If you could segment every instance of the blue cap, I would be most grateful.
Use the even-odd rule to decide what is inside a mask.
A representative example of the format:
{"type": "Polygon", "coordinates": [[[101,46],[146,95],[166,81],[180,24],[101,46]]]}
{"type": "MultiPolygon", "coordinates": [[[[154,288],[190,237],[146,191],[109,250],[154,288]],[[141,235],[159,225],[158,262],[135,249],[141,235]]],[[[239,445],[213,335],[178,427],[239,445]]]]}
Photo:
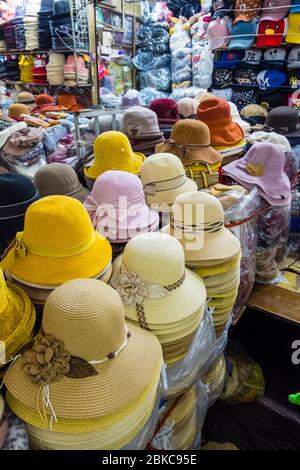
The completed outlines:
{"type": "Polygon", "coordinates": [[[292,0],[292,4],[295,5],[291,7],[289,11],[291,13],[296,13],[300,12],[300,0],[292,0]]]}
{"type": "Polygon", "coordinates": [[[251,47],[255,41],[256,37],[256,30],[257,26],[255,22],[245,21],[240,21],[233,25],[232,32],[231,34],[232,38],[228,46],[229,49],[247,49],[251,47]],[[246,35],[249,34],[249,36],[246,35]]]}
{"type": "Polygon", "coordinates": [[[241,60],[243,59],[244,55],[244,51],[240,50],[235,50],[237,51],[223,51],[220,56],[220,60],[216,63],[219,68],[236,68],[238,67],[241,60]]]}
{"type": "Polygon", "coordinates": [[[264,70],[258,73],[257,77],[257,81],[260,88],[260,89],[264,90],[267,88],[274,87],[278,87],[285,84],[287,80],[287,77],[285,73],[280,70],[272,69],[267,69],[269,70],[264,70]]]}

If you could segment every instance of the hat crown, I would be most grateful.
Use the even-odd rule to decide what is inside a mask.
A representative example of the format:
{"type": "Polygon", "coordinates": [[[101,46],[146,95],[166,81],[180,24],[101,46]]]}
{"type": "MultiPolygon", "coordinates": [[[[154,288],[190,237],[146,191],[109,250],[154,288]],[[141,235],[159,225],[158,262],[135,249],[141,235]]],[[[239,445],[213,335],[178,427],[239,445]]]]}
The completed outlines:
{"type": "Polygon", "coordinates": [[[54,290],[48,298],[45,304],[42,324],[45,334],[52,335],[58,340],[64,342],[65,349],[73,355],[89,361],[103,359],[120,348],[125,341],[126,327],[122,302],[118,293],[112,288],[101,281],[93,279],[82,279],[67,282],[54,290]]]}
{"type": "Polygon", "coordinates": [[[209,226],[217,223],[224,222],[224,210],[219,200],[215,197],[207,193],[197,191],[199,192],[191,192],[182,194],[175,199],[172,211],[174,221],[180,223],[180,225],[195,225],[204,224],[209,226]]]}
{"type": "Polygon", "coordinates": [[[152,101],[149,107],[150,109],[156,113],[159,119],[168,118],[177,118],[178,116],[178,106],[176,101],[172,99],[168,98],[164,98],[160,99],[156,99],[152,101]]]}
{"type": "Polygon", "coordinates": [[[89,241],[93,235],[94,230],[88,214],[82,204],[78,201],[72,198],[65,196],[48,196],[33,203],[28,209],[25,215],[25,221],[23,238],[25,243],[36,248],[62,250],[80,246],[89,241]]]}
{"type": "Polygon", "coordinates": [[[254,144],[253,144],[246,154],[239,162],[242,165],[262,166],[263,170],[263,175],[273,175],[277,180],[283,172],[284,164],[284,153],[282,149],[276,145],[270,142],[259,142],[254,144]]]}
{"type": "Polygon", "coordinates": [[[186,117],[193,115],[196,111],[196,104],[194,99],[193,98],[185,97],[178,101],[178,109],[179,113],[186,117]]]}
{"type": "Polygon", "coordinates": [[[30,179],[23,175],[14,173],[6,173],[1,175],[0,176],[0,207],[13,205],[22,203],[31,199],[36,195],[36,189],[30,179]]]}
{"type": "Polygon", "coordinates": [[[150,109],[145,108],[138,106],[134,106],[129,109],[124,113],[123,118],[123,132],[131,138],[138,137],[142,135],[153,134],[160,134],[161,132],[159,128],[157,116],[155,112],[150,109]]]}
{"type": "Polygon", "coordinates": [[[280,106],[271,110],[268,115],[266,121],[266,125],[276,128],[277,127],[279,128],[289,126],[294,126],[299,125],[299,118],[297,109],[286,106],[280,106]]]}
{"type": "Polygon", "coordinates": [[[72,167],[62,163],[51,163],[43,167],[38,170],[34,177],[34,183],[39,192],[41,196],[56,195],[67,195],[74,191],[78,190],[81,186],[75,171],[72,167]]]}
{"type": "Polygon", "coordinates": [[[189,144],[210,145],[210,132],[208,126],[203,122],[197,120],[191,119],[185,119],[183,120],[179,120],[173,127],[171,134],[171,140],[173,140],[177,143],[184,144],[189,144]]]}
{"type": "Polygon", "coordinates": [[[128,137],[121,132],[117,131],[108,131],[103,133],[96,138],[94,142],[94,151],[95,165],[100,164],[101,161],[105,160],[109,160],[111,168],[115,165],[117,166],[121,164],[126,163],[132,159],[133,152],[129,141],[128,137]]]}
{"type": "Polygon", "coordinates": [[[8,109],[8,113],[9,117],[19,117],[23,114],[29,114],[29,110],[27,106],[25,104],[21,103],[13,103],[15,104],[11,104],[8,109]]]}
{"type": "Polygon", "coordinates": [[[173,154],[167,153],[159,153],[150,156],[145,160],[141,168],[141,172],[140,177],[143,185],[154,182],[169,180],[185,174],[185,170],[181,161],[178,157],[173,154]]]}
{"type": "Polygon", "coordinates": [[[34,95],[28,92],[20,92],[17,96],[17,102],[20,103],[32,101],[34,103],[35,101],[35,99],[34,95]]]}
{"type": "Polygon", "coordinates": [[[35,99],[36,103],[38,106],[42,105],[46,105],[53,104],[54,102],[53,97],[47,94],[38,94],[35,99]]]}
{"type": "Polygon", "coordinates": [[[91,195],[99,205],[105,203],[118,203],[120,197],[126,197],[129,202],[143,195],[143,187],[141,181],[138,176],[124,171],[113,170],[109,170],[100,175],[95,182],[92,190],[91,195]]]}
{"type": "Polygon", "coordinates": [[[197,118],[207,124],[212,123],[224,121],[224,122],[232,120],[231,119],[230,106],[226,100],[222,98],[215,97],[213,98],[209,98],[200,103],[198,107],[197,114],[197,118]]]}
{"type": "Polygon", "coordinates": [[[180,243],[173,237],[166,234],[153,232],[139,235],[131,239],[126,246],[123,255],[123,263],[128,271],[139,273],[145,281],[159,284],[162,286],[167,286],[175,283],[182,277],[185,267],[184,251],[180,243]]]}

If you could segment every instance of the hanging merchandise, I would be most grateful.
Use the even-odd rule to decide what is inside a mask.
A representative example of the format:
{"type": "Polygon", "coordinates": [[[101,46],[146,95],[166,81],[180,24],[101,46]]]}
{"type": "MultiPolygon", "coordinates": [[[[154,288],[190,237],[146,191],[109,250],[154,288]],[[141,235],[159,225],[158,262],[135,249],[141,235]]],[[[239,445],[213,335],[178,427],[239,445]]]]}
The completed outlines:
{"type": "Polygon", "coordinates": [[[170,31],[170,47],[172,59],[172,88],[186,88],[191,86],[192,82],[192,43],[188,24],[183,24],[177,23],[170,31]]]}

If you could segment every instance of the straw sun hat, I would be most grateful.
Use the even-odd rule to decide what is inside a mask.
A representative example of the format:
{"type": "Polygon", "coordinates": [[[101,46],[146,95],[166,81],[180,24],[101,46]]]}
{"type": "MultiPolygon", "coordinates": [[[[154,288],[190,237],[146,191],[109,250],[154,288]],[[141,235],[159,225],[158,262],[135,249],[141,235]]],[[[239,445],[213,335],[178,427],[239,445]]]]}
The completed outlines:
{"type": "MultiPolygon", "coordinates": [[[[34,343],[11,367],[5,375],[4,381],[8,391],[7,398],[9,405],[20,417],[33,426],[49,430],[49,419],[52,424],[53,433],[58,433],[56,442],[53,434],[51,449],[64,442],[64,433],[99,433],[94,447],[108,449],[125,446],[143,427],[152,412],[162,364],[161,346],[155,336],[131,324],[126,325],[121,299],[116,291],[101,281],[86,279],[71,281],[55,289],[50,295],[45,305],[41,331],[34,343]],[[43,392],[49,398],[43,405],[43,392]]],[[[74,435],[74,440],[80,449],[80,441],[74,435]]],[[[41,433],[42,438],[47,442],[47,433],[41,433]]]]}
{"type": "Polygon", "coordinates": [[[216,261],[226,259],[236,256],[240,251],[240,242],[229,230],[224,227],[224,212],[221,203],[213,196],[205,192],[194,192],[181,195],[176,198],[173,206],[170,220],[170,224],[162,228],[161,232],[175,236],[180,242],[184,249],[187,264],[191,261],[216,261]]]}
{"type": "Polygon", "coordinates": [[[94,230],[88,214],[80,202],[67,196],[49,196],[36,201],[26,210],[24,231],[17,233],[16,238],[0,265],[2,269],[6,268],[15,279],[33,287],[40,287],[53,288],[69,280],[83,277],[90,278],[99,276],[107,271],[111,262],[112,250],[108,241],[94,230]]]}

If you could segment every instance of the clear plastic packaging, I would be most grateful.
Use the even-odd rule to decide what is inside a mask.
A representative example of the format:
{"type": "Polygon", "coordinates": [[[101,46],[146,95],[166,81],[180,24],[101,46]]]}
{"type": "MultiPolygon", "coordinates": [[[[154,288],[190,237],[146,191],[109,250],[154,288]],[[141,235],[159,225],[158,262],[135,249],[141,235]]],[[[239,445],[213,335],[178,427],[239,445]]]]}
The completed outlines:
{"type": "Polygon", "coordinates": [[[208,401],[208,407],[212,406],[212,405],[220,396],[223,390],[225,384],[226,374],[226,362],[224,354],[221,354],[214,362],[210,367],[207,373],[203,379],[204,385],[205,383],[207,387],[208,401]]]}
{"type": "Polygon", "coordinates": [[[141,14],[141,19],[143,23],[147,23],[161,21],[168,21],[172,15],[171,11],[167,7],[165,2],[154,1],[148,0],[150,1],[144,1],[140,2],[141,14]]]}
{"type": "Polygon", "coordinates": [[[187,97],[194,98],[200,93],[204,90],[196,87],[189,87],[187,88],[180,88],[174,89],[169,97],[172,99],[176,100],[174,101],[178,101],[182,98],[187,97]]]}
{"type": "Polygon", "coordinates": [[[136,44],[137,48],[142,50],[161,54],[169,52],[169,25],[165,22],[160,23],[156,23],[142,24],[139,29],[137,36],[136,44]]]}
{"type": "Polygon", "coordinates": [[[163,69],[149,71],[145,72],[140,72],[138,75],[139,82],[141,88],[155,88],[159,91],[167,91],[171,89],[172,83],[171,70],[168,68],[161,68],[163,69]]]}
{"type": "Polygon", "coordinates": [[[202,428],[208,407],[208,396],[206,386],[199,380],[196,384],[183,394],[175,399],[165,401],[161,403],[160,414],[160,418],[153,437],[147,449],[152,450],[199,450],[201,446],[201,434],[202,428]]]}
{"type": "Polygon", "coordinates": [[[193,40],[192,57],[192,63],[193,85],[195,87],[204,88],[206,89],[210,87],[212,83],[213,61],[213,55],[212,51],[208,48],[207,44],[202,44],[193,40]]]}
{"type": "Polygon", "coordinates": [[[5,443],[1,450],[28,450],[29,448],[28,436],[27,433],[25,423],[7,408],[6,413],[8,420],[8,432],[5,443]]]}
{"type": "Polygon", "coordinates": [[[165,98],[169,96],[169,94],[164,92],[159,91],[152,87],[147,87],[139,91],[139,95],[142,105],[147,106],[155,99],[161,98],[165,98]]]}
{"type": "Polygon", "coordinates": [[[143,52],[140,49],[132,60],[133,65],[135,66],[137,70],[142,71],[146,71],[168,67],[168,69],[171,65],[171,55],[166,53],[161,55],[155,54],[152,52],[143,52]]]}
{"type": "Polygon", "coordinates": [[[192,79],[192,42],[189,30],[185,26],[178,23],[175,25],[174,30],[170,37],[170,47],[172,58],[172,81],[174,86],[177,86],[186,82],[190,82],[186,86],[186,87],[190,86],[192,79]]]}

